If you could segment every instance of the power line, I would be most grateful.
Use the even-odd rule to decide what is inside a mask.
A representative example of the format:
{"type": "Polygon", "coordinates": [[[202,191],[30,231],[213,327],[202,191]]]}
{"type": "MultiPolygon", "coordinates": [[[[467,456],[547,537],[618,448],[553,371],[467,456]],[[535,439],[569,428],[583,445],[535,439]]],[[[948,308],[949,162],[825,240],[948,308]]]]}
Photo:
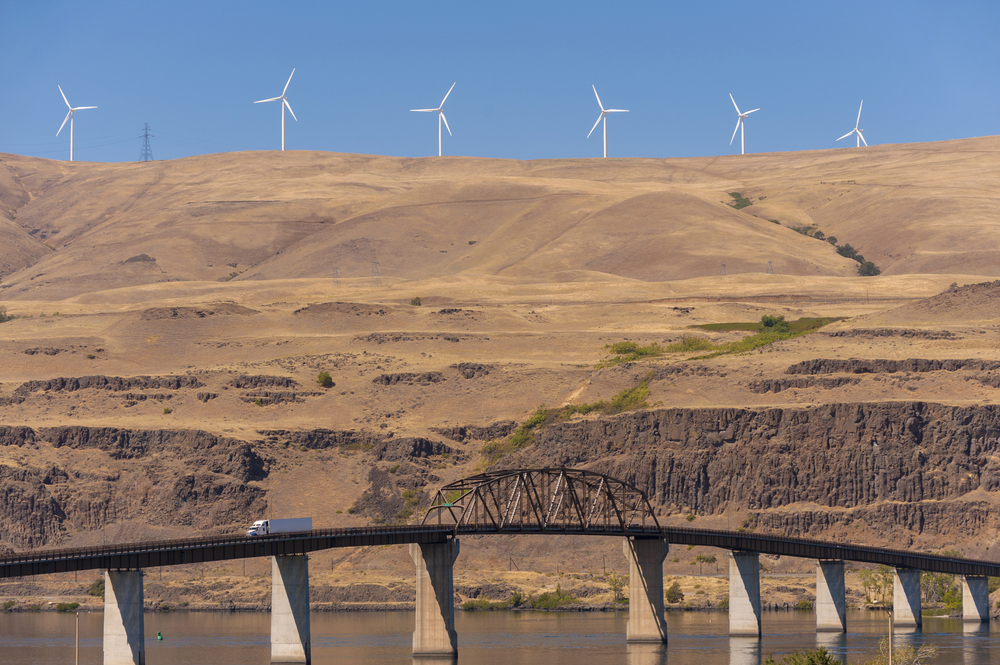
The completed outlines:
{"type": "Polygon", "coordinates": [[[148,123],[144,123],[143,145],[139,160],[139,161],[146,162],[154,160],[149,141],[150,136],[148,123]]]}

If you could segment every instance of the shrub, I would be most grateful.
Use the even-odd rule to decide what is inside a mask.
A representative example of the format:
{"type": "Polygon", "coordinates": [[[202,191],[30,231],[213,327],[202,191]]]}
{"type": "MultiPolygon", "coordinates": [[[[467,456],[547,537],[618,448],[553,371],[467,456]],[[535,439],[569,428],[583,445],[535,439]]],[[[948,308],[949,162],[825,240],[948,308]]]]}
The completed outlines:
{"type": "Polygon", "coordinates": [[[89,586],[87,592],[91,596],[104,598],[105,590],[105,579],[101,576],[89,586]]]}
{"type": "Polygon", "coordinates": [[[825,240],[832,245],[836,246],[838,239],[834,236],[828,236],[825,240]]]}
{"type": "Polygon", "coordinates": [[[421,306],[421,301],[420,297],[415,297],[410,301],[410,305],[415,306],[421,306]]]}
{"type": "Polygon", "coordinates": [[[664,350],[656,343],[643,347],[634,342],[628,341],[624,341],[604,346],[611,356],[617,356],[604,362],[605,365],[612,365],[624,362],[630,362],[638,359],[642,357],[661,356],[664,350]]]}
{"type": "Polygon", "coordinates": [[[96,359],[96,355],[91,353],[92,354],[87,354],[86,358],[90,360],[96,359]]]}
{"type": "Polygon", "coordinates": [[[16,601],[12,600],[8,600],[4,602],[2,607],[4,611],[10,611],[12,607],[16,604],[16,601]]]}
{"type": "Polygon", "coordinates": [[[57,603],[56,608],[57,612],[68,612],[76,610],[81,604],[76,602],[72,602],[70,603],[57,603]]]}
{"type": "Polygon", "coordinates": [[[665,598],[668,603],[676,603],[683,602],[684,598],[684,595],[678,582],[674,581],[670,587],[668,587],[665,593],[665,598]]]}
{"type": "Polygon", "coordinates": [[[790,328],[789,324],[785,319],[783,315],[776,316],[768,315],[763,315],[761,321],[762,331],[778,332],[785,333],[790,332],[790,328]]]}
{"type": "Polygon", "coordinates": [[[570,593],[562,591],[561,586],[557,584],[555,592],[547,592],[542,594],[537,597],[529,596],[528,601],[529,608],[534,609],[553,609],[578,602],[570,593]]]}
{"type": "Polygon", "coordinates": [[[692,513],[687,515],[686,518],[687,521],[690,522],[694,521],[696,517],[696,515],[692,513]]]}
{"type": "Polygon", "coordinates": [[[5,306],[0,306],[0,323],[3,323],[9,321],[15,317],[7,315],[6,308],[5,306]]]}
{"type": "Polygon", "coordinates": [[[714,345],[707,339],[691,335],[685,335],[680,341],[667,346],[665,350],[672,353],[694,352],[714,349],[714,345]]]}
{"type": "MultiPolygon", "coordinates": [[[[844,661],[840,657],[830,653],[824,647],[820,647],[815,650],[807,650],[803,652],[795,652],[787,655],[779,661],[774,660],[773,654],[768,656],[764,661],[763,665],[844,665],[844,661]]],[[[897,663],[901,663],[905,661],[895,659],[897,663]]]]}
{"type": "Polygon", "coordinates": [[[165,407],[163,411],[163,414],[170,414],[172,413],[172,409],[168,407],[165,407]]]}
{"type": "Polygon", "coordinates": [[[752,204],[749,198],[745,197],[739,192],[733,192],[728,193],[734,200],[732,206],[737,210],[750,206],[752,204]]]}
{"type": "Polygon", "coordinates": [[[335,385],[330,374],[325,371],[321,371],[318,375],[316,380],[317,384],[324,388],[329,388],[335,385]]]}
{"type": "Polygon", "coordinates": [[[875,276],[880,274],[881,270],[871,261],[865,261],[859,265],[857,271],[859,276],[875,276]]]}
{"type": "Polygon", "coordinates": [[[812,603],[807,600],[801,600],[793,606],[793,610],[804,611],[812,611],[813,607],[812,603]]]}
{"type": "Polygon", "coordinates": [[[607,582],[612,593],[614,602],[619,602],[623,597],[623,591],[629,582],[629,576],[623,573],[610,573],[607,577],[607,582]]]}

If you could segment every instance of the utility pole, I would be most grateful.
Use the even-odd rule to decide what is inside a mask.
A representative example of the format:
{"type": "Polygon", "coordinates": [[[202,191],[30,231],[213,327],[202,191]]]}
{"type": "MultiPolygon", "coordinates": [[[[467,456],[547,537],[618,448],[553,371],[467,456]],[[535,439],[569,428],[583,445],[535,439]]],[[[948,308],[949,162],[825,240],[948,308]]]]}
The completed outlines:
{"type": "Polygon", "coordinates": [[[150,130],[148,123],[144,123],[143,145],[139,161],[146,162],[154,160],[151,150],[149,139],[151,137],[150,130]]]}

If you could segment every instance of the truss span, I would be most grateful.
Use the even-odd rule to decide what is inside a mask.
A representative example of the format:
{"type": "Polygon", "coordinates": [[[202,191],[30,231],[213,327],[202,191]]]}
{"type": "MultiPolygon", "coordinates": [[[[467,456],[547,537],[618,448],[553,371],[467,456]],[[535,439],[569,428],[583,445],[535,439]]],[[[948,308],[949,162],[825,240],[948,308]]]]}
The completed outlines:
{"type": "Polygon", "coordinates": [[[614,535],[659,532],[660,527],[646,494],[633,486],[603,474],[588,471],[560,468],[493,471],[462,479],[440,488],[424,519],[424,525],[449,525],[462,532],[515,532],[614,535]]]}

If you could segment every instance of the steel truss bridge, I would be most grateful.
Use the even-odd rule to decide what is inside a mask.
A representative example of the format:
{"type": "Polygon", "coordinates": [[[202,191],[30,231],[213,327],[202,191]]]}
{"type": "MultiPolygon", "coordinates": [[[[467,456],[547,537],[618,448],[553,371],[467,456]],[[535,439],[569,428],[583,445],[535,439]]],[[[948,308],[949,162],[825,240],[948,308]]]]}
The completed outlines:
{"type": "Polygon", "coordinates": [[[68,549],[44,549],[0,557],[0,578],[7,578],[100,569],[123,570],[212,562],[257,557],[301,554],[335,548],[415,543],[441,543],[464,534],[609,536],[637,538],[664,538],[670,543],[823,560],[842,560],[968,576],[1000,576],[1000,562],[949,557],[909,551],[764,534],[660,525],[645,494],[631,485],[602,474],[563,468],[493,471],[457,481],[439,489],[422,524],[328,529],[250,538],[241,534],[68,549]]]}

